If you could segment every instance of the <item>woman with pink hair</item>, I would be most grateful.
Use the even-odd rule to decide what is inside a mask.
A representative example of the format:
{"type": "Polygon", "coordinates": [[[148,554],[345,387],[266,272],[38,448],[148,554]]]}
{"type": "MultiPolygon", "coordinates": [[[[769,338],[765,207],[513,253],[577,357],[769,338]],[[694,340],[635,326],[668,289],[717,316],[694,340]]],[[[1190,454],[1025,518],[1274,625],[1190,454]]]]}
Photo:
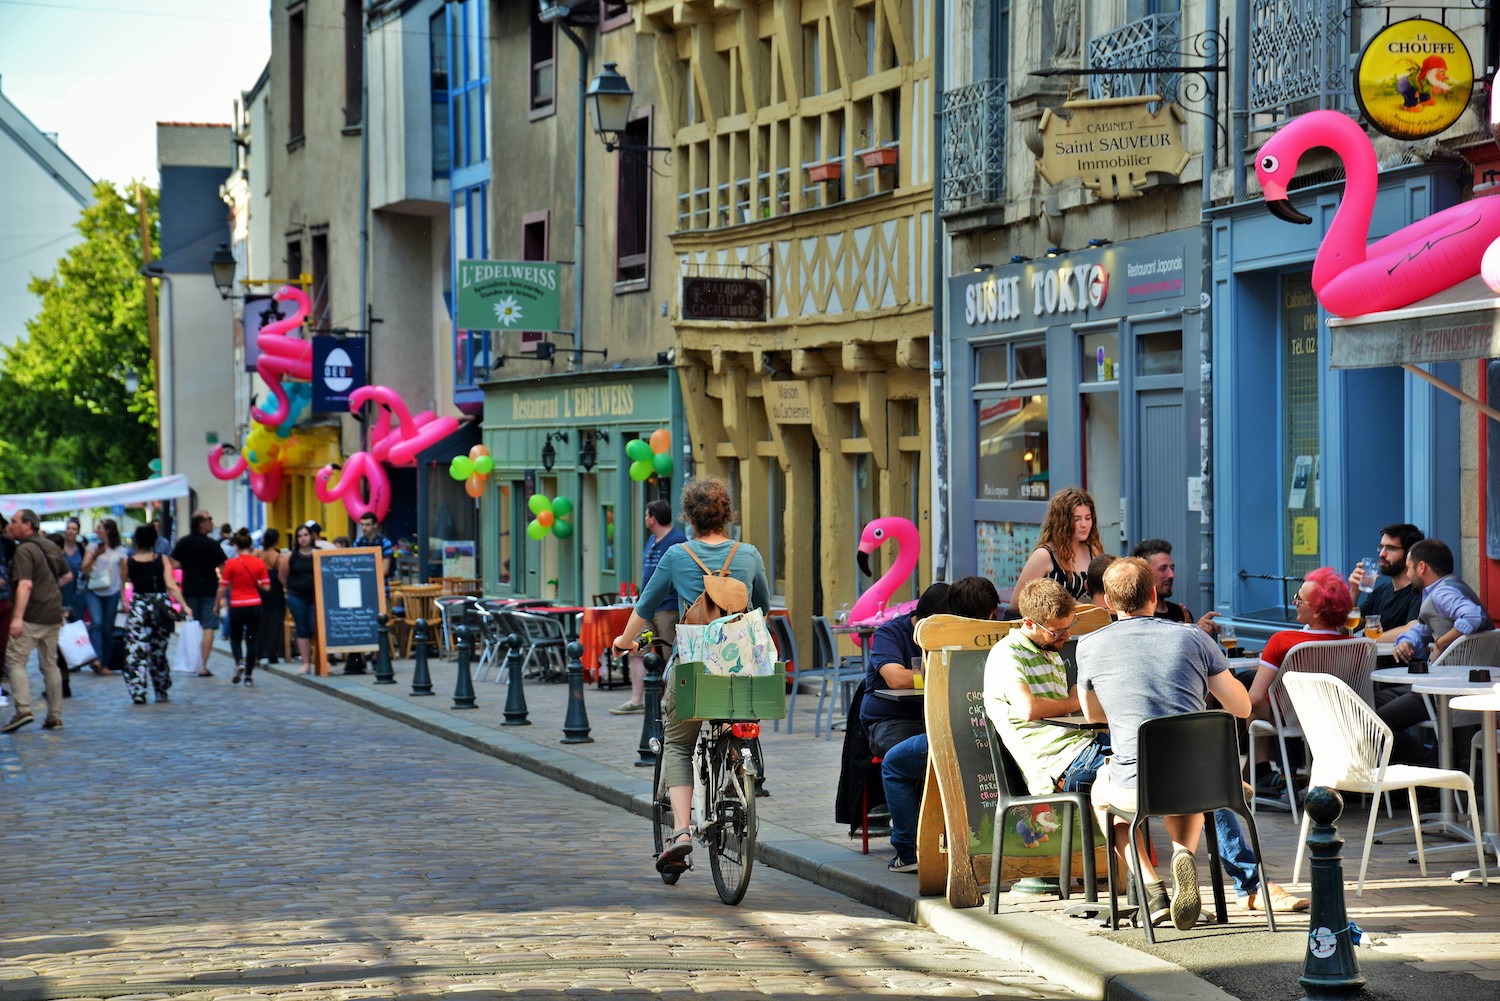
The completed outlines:
{"type": "Polygon", "coordinates": [[[1268,690],[1288,652],[1300,644],[1313,641],[1350,639],[1343,627],[1352,603],[1347,582],[1338,571],[1330,567],[1322,567],[1308,573],[1293,600],[1298,622],[1303,624],[1303,629],[1279,631],[1271,636],[1261,654],[1259,665],[1249,691],[1252,704],[1252,718],[1271,720],[1268,690]]]}

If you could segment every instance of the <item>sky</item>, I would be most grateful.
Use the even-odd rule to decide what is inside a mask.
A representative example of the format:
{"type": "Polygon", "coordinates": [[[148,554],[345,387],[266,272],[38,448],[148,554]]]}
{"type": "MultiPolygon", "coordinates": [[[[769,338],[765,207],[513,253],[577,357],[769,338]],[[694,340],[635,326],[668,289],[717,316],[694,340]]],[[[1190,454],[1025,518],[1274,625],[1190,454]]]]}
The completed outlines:
{"type": "Polygon", "coordinates": [[[92,178],[123,184],[136,177],[157,185],[155,122],[233,123],[234,102],[256,82],[269,57],[270,0],[0,0],[0,89],[42,132],[57,133],[60,147],[92,178]]]}

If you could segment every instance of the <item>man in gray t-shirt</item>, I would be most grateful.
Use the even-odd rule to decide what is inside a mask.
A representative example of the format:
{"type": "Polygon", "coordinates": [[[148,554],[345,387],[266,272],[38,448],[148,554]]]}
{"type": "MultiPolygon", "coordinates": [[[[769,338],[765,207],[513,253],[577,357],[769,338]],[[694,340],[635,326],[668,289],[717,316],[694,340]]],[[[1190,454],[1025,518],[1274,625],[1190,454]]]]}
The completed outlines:
{"type": "MultiPolygon", "coordinates": [[[[1207,695],[1212,693],[1226,710],[1244,719],[1251,711],[1245,687],[1235,679],[1216,644],[1196,628],[1153,617],[1157,602],[1154,571],[1144,559],[1132,557],[1114,561],[1104,573],[1105,599],[1120,621],[1080,639],[1077,650],[1078,687],[1087,719],[1109,724],[1114,755],[1096,780],[1091,794],[1102,827],[1104,803],[1134,811],[1136,799],[1137,736],[1140,724],[1147,719],[1201,711],[1206,707],[1207,695]]],[[[1163,817],[1174,848],[1171,865],[1175,890],[1170,904],[1142,844],[1139,848],[1148,910],[1153,921],[1169,912],[1179,930],[1193,926],[1200,910],[1194,853],[1202,828],[1202,814],[1163,817]]],[[[1117,824],[1111,839],[1119,856],[1125,859],[1127,827],[1117,824]]]]}

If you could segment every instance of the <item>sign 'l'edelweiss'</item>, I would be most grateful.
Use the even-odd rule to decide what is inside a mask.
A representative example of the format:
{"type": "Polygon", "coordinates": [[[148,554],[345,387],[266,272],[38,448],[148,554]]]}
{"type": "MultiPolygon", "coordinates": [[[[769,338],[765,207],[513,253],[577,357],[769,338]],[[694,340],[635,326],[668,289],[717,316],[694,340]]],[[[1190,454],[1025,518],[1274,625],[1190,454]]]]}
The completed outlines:
{"type": "Polygon", "coordinates": [[[1115,200],[1140,196],[1149,171],[1179,175],[1191,159],[1182,139],[1182,112],[1176,104],[1162,104],[1159,95],[1066,102],[1060,109],[1044,111],[1039,127],[1043,146],[1037,166],[1045,182],[1055,185],[1075,175],[1102,200],[1115,200]],[[1161,107],[1154,114],[1147,109],[1153,102],[1161,107]]]}

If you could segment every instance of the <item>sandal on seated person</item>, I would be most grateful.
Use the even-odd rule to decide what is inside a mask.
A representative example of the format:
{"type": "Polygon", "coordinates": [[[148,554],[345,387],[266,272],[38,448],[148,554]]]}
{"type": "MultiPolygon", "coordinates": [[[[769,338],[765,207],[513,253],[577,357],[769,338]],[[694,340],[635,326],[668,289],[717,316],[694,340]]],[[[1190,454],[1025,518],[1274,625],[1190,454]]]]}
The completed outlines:
{"type": "Polygon", "coordinates": [[[685,871],[689,866],[687,859],[692,852],[691,833],[686,827],[673,831],[671,836],[673,840],[663,851],[656,862],[657,872],[664,873],[685,871]],[[687,838],[687,840],[676,840],[680,838],[687,838]]]}

